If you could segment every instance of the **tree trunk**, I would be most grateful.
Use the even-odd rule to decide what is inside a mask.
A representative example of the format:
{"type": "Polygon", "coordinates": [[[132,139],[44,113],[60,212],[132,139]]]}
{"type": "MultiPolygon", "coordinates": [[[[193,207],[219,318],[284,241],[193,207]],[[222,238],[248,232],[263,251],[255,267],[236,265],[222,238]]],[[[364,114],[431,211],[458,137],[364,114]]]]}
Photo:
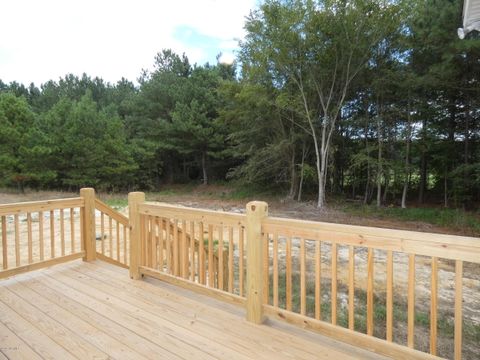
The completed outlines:
{"type": "Polygon", "coordinates": [[[365,130],[365,142],[367,161],[367,176],[365,188],[365,192],[364,197],[363,204],[367,204],[368,202],[369,194],[370,174],[370,163],[369,158],[370,160],[370,154],[368,144],[368,118],[366,118],[364,132],[365,130]]]}
{"type": "Polygon", "coordinates": [[[405,180],[403,189],[401,207],[406,209],[406,201],[408,189],[410,178],[410,150],[412,130],[411,127],[410,101],[410,100],[409,99],[408,105],[407,112],[408,110],[407,117],[407,123],[406,144],[405,167],[405,180]]]}
{"type": "Polygon", "coordinates": [[[381,206],[381,200],[382,180],[382,171],[383,173],[382,164],[382,137],[381,135],[382,131],[380,118],[381,117],[377,116],[377,124],[378,150],[378,154],[377,175],[377,193],[376,206],[379,207],[381,206]]]}
{"type": "Polygon", "coordinates": [[[423,204],[425,200],[425,194],[427,179],[427,169],[426,152],[427,130],[426,132],[427,125],[427,121],[425,117],[422,122],[422,139],[421,160],[420,175],[419,192],[418,203],[423,204]]]}
{"type": "Polygon", "coordinates": [[[208,184],[207,166],[206,164],[206,151],[202,152],[202,156],[201,161],[202,165],[203,177],[203,184],[206,185],[208,184]]]}
{"type": "Polygon", "coordinates": [[[444,208],[448,208],[448,184],[447,175],[447,171],[445,171],[444,178],[444,208]]]}
{"type": "Polygon", "coordinates": [[[369,187],[370,181],[370,167],[368,159],[367,162],[367,176],[365,190],[364,198],[363,203],[364,205],[368,203],[369,195],[370,191],[369,187]]]}
{"type": "Polygon", "coordinates": [[[316,137],[314,139],[315,145],[316,159],[316,163],[318,182],[318,195],[317,208],[324,208],[325,204],[326,174],[327,170],[328,152],[329,144],[326,133],[328,121],[328,116],[324,114],[324,123],[322,129],[321,148],[321,152],[319,148],[316,137]]]}
{"type": "Polygon", "coordinates": [[[306,146],[304,141],[302,148],[302,157],[300,173],[300,180],[298,190],[297,201],[301,201],[302,192],[304,177],[304,165],[306,154],[306,146]]]}
{"type": "Polygon", "coordinates": [[[296,180],[295,161],[295,148],[293,145],[293,149],[290,164],[290,188],[289,193],[287,197],[289,200],[293,200],[295,198],[296,184],[296,180]]]}
{"type": "Polygon", "coordinates": [[[356,179],[355,173],[355,169],[353,169],[352,174],[353,181],[352,182],[352,199],[355,200],[356,196],[356,183],[355,179],[356,179]]]}
{"type": "MultiPolygon", "coordinates": [[[[448,148],[452,155],[455,153],[455,143],[456,121],[456,99],[452,98],[454,99],[450,99],[449,111],[448,136],[448,148]]],[[[449,186],[448,175],[455,166],[455,157],[451,156],[451,159],[446,159],[446,166],[444,178],[444,207],[446,208],[449,206],[448,201],[448,192],[449,186]]],[[[453,184],[451,180],[450,183],[453,190],[453,184]]]]}
{"type": "Polygon", "coordinates": [[[465,108],[465,118],[464,141],[464,164],[465,166],[463,172],[463,187],[464,195],[462,201],[464,208],[468,207],[470,202],[467,195],[470,191],[470,184],[471,186],[470,177],[470,173],[467,166],[469,164],[470,156],[469,142],[470,132],[470,113],[468,103],[468,99],[465,108]]]}
{"type": "Polygon", "coordinates": [[[420,178],[419,188],[419,192],[418,203],[423,204],[425,200],[425,194],[426,184],[427,172],[426,155],[424,151],[422,151],[421,156],[420,178]]]}
{"type": "Polygon", "coordinates": [[[323,165],[320,169],[318,165],[317,164],[318,180],[318,196],[317,207],[319,208],[323,208],[325,204],[325,180],[324,173],[322,169],[323,165]]]}
{"type": "Polygon", "coordinates": [[[388,171],[386,172],[385,173],[385,178],[384,189],[382,203],[385,204],[387,203],[387,196],[390,179],[389,178],[389,171],[388,171]]]}
{"type": "Polygon", "coordinates": [[[406,200],[408,189],[409,177],[410,179],[409,175],[406,175],[406,181],[405,179],[402,195],[401,206],[404,210],[406,207],[406,200]]]}

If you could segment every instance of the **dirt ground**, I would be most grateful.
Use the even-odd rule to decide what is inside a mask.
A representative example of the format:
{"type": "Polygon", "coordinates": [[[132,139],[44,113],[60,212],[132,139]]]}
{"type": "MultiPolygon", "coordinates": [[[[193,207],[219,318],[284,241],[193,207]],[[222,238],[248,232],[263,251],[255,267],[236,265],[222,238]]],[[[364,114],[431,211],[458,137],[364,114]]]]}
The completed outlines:
{"type": "MultiPolygon", "coordinates": [[[[191,207],[244,213],[247,202],[253,200],[262,200],[269,203],[269,215],[274,216],[346,224],[428,232],[457,235],[467,235],[457,229],[442,227],[419,221],[405,221],[390,219],[367,218],[353,215],[329,206],[321,210],[317,208],[313,202],[284,201],[269,197],[265,198],[259,197],[236,200],[229,198],[231,190],[223,186],[210,185],[206,187],[200,186],[189,189],[184,187],[174,187],[170,190],[154,193],[146,193],[147,201],[157,201],[191,207]]],[[[5,192],[0,189],[0,204],[28,201],[35,201],[79,196],[79,193],[56,191],[27,191],[23,194],[12,191],[5,192]]],[[[105,201],[112,200],[127,204],[127,193],[114,194],[99,193],[98,197],[105,201]]]]}

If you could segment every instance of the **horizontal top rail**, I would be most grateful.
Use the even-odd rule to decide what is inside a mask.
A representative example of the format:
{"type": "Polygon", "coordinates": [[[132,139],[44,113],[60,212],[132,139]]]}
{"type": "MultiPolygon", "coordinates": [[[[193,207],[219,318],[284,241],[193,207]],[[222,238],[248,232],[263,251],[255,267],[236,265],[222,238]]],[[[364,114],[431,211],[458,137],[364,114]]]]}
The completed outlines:
{"type": "Polygon", "coordinates": [[[112,218],[114,220],[123,225],[128,226],[129,224],[129,220],[127,217],[120,213],[114,210],[109,206],[100,200],[99,199],[95,199],[95,208],[105,214],[112,218]]]}
{"type": "Polygon", "coordinates": [[[380,228],[309,221],[292,219],[269,217],[262,222],[262,228],[264,232],[275,233],[292,237],[299,237],[311,240],[316,240],[348,245],[368,247],[378,249],[396,251],[428,256],[435,256],[447,259],[459,260],[480,263],[480,238],[417,232],[413,231],[384,229],[380,228]]]}
{"type": "Polygon", "coordinates": [[[140,214],[163,217],[166,218],[187,218],[190,220],[208,222],[212,224],[240,226],[245,226],[246,218],[246,214],[239,214],[235,213],[218,211],[199,209],[187,207],[175,206],[163,203],[152,203],[148,202],[139,205],[139,210],[140,214]]]}
{"type": "Polygon", "coordinates": [[[80,196],[75,198],[70,198],[60,199],[41,201],[27,202],[6,204],[0,204],[0,216],[13,215],[23,213],[53,210],[80,207],[84,207],[84,200],[80,196]]]}

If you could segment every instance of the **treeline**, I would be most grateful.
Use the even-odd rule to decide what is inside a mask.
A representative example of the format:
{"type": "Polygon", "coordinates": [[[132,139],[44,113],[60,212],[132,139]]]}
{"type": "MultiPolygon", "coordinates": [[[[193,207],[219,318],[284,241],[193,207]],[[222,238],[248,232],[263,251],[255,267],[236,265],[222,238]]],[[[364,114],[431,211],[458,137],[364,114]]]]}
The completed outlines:
{"type": "Polygon", "coordinates": [[[123,78],[116,85],[88,76],[68,75],[58,81],[50,81],[39,86],[0,82],[0,186],[73,189],[91,185],[103,190],[158,189],[163,183],[235,180],[251,187],[277,189],[293,200],[316,194],[318,207],[324,206],[326,195],[339,196],[379,205],[397,204],[405,207],[410,202],[437,202],[449,206],[474,207],[480,199],[480,150],[478,143],[480,132],[480,37],[474,33],[464,40],[457,39],[456,30],[461,20],[462,2],[447,0],[401,1],[356,0],[349,2],[337,0],[309,1],[264,1],[246,20],[247,37],[242,41],[236,64],[191,65],[187,57],[163,49],[155,58],[153,71],[142,71],[137,85],[123,78]]]}

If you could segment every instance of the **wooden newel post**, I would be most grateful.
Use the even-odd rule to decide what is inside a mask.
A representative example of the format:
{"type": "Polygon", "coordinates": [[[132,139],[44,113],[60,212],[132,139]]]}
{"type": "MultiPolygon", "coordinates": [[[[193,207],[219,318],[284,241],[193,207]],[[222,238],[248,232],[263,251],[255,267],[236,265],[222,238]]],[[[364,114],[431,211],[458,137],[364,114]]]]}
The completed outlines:
{"type": "Polygon", "coordinates": [[[263,247],[262,220],[268,216],[268,203],[259,201],[252,201],[247,204],[246,209],[247,221],[246,219],[247,242],[247,307],[246,311],[247,315],[247,320],[260,325],[264,320],[263,311],[263,295],[264,291],[263,286],[264,281],[263,264],[263,247]]]}
{"type": "Polygon", "coordinates": [[[141,278],[139,270],[140,262],[140,252],[141,230],[141,223],[140,214],[138,210],[138,206],[145,201],[145,194],[142,192],[132,192],[128,194],[129,217],[130,225],[130,267],[129,269],[131,278],[137,280],[141,278]]]}
{"type": "Polygon", "coordinates": [[[83,229],[82,247],[85,252],[85,256],[83,258],[84,261],[94,261],[96,258],[96,253],[95,214],[95,190],[92,188],[82,188],[80,191],[80,195],[84,200],[84,206],[82,220],[83,229]]]}

